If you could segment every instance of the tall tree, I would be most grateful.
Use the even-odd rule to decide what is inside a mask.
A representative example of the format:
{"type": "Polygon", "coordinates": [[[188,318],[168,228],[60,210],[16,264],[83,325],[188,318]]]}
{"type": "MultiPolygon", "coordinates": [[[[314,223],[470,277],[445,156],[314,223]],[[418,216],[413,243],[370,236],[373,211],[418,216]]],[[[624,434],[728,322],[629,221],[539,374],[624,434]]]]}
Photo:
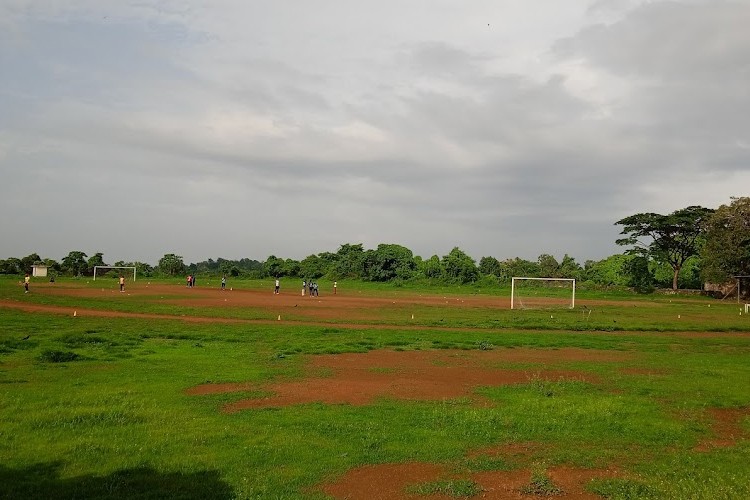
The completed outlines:
{"type": "Polygon", "coordinates": [[[160,272],[172,276],[178,275],[185,272],[185,265],[183,261],[183,257],[172,253],[164,255],[159,261],[158,266],[160,272]]]}
{"type": "Polygon", "coordinates": [[[388,281],[396,278],[403,279],[407,279],[411,277],[416,267],[414,260],[412,251],[405,247],[395,244],[379,244],[376,250],[370,250],[365,253],[364,268],[365,278],[374,281],[388,281]]]}
{"type": "Polygon", "coordinates": [[[622,219],[614,224],[623,226],[621,233],[627,237],[616,240],[617,245],[632,246],[628,253],[650,257],[658,262],[667,263],[673,270],[672,290],[678,290],[678,276],[683,265],[690,257],[698,255],[700,239],[703,233],[702,226],[707,217],[714,213],[712,209],[696,206],[690,206],[667,215],[662,215],[654,213],[639,213],[622,219]],[[651,241],[642,241],[643,237],[651,241]]]}
{"type": "Polygon", "coordinates": [[[87,268],[86,253],[79,251],[71,251],[67,256],[62,259],[62,265],[63,269],[75,276],[79,276],[86,272],[87,268]]]}
{"type": "Polygon", "coordinates": [[[41,261],[40,257],[37,253],[33,253],[29,255],[20,259],[21,267],[22,267],[21,271],[24,273],[32,273],[32,266],[41,261]]]}
{"type": "Polygon", "coordinates": [[[477,281],[479,273],[474,260],[469,256],[457,247],[454,247],[449,254],[443,257],[442,261],[443,267],[446,277],[460,283],[467,283],[477,281]]]}
{"type": "Polygon", "coordinates": [[[732,202],[728,205],[722,205],[705,222],[706,242],[701,251],[702,265],[702,277],[707,281],[718,283],[723,283],[735,276],[742,275],[750,275],[750,197],[732,198],[732,202]]]}
{"type": "Polygon", "coordinates": [[[337,252],[337,261],[334,270],[334,274],[339,278],[358,278],[362,276],[364,260],[364,249],[362,244],[342,244],[337,252]]]}
{"type": "Polygon", "coordinates": [[[493,275],[499,277],[502,271],[501,264],[495,257],[489,256],[485,256],[480,259],[479,264],[479,270],[481,274],[486,275],[493,275]]]}
{"type": "Polygon", "coordinates": [[[90,257],[87,262],[88,272],[93,274],[93,270],[94,266],[104,266],[106,265],[103,259],[103,252],[98,252],[90,257]]]}
{"type": "Polygon", "coordinates": [[[555,257],[549,254],[541,254],[537,260],[541,277],[550,277],[552,278],[559,277],[559,264],[555,257]]]}
{"type": "Polygon", "coordinates": [[[266,277],[280,277],[284,275],[284,267],[285,263],[284,260],[273,255],[270,255],[266,260],[263,265],[263,271],[266,277]]]}

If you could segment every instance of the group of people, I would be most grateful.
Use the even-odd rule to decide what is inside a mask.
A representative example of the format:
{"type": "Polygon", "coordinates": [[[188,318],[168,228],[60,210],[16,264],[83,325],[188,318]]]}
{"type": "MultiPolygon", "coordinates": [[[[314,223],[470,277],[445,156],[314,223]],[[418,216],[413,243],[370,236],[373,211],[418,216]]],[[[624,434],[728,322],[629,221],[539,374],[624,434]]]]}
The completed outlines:
{"type": "Polygon", "coordinates": [[[319,296],[318,286],[317,282],[303,280],[302,285],[302,296],[306,296],[305,295],[307,289],[309,296],[319,296]]]}
{"type": "Polygon", "coordinates": [[[191,288],[195,286],[195,275],[191,274],[186,277],[186,287],[191,288]]]}

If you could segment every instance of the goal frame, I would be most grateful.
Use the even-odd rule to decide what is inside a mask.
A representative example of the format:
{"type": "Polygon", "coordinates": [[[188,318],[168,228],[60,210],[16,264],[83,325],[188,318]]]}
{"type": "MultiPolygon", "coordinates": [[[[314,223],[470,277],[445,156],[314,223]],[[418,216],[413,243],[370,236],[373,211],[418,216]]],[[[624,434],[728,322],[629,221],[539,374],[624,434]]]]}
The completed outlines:
{"type": "Polygon", "coordinates": [[[512,277],[511,290],[511,295],[510,308],[515,309],[514,304],[515,300],[516,280],[523,281],[523,280],[538,281],[561,281],[572,282],[572,293],[571,304],[568,309],[572,309],[575,308],[576,280],[573,278],[555,278],[533,277],[512,277]]]}
{"type": "Polygon", "coordinates": [[[133,281],[136,281],[136,267],[134,266],[94,266],[93,273],[93,281],[97,280],[96,279],[97,271],[99,269],[132,269],[133,273],[133,281]]]}

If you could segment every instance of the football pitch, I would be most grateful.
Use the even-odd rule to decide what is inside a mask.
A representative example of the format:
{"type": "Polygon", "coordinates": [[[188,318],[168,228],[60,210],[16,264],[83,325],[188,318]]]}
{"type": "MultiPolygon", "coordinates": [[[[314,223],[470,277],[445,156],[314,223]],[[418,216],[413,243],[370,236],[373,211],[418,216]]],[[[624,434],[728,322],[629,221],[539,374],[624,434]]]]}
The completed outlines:
{"type": "Polygon", "coordinates": [[[481,290],[469,287],[400,288],[340,280],[335,296],[330,284],[321,282],[320,297],[303,296],[297,281],[285,280],[277,296],[270,281],[231,281],[223,292],[217,279],[204,279],[191,289],[178,279],[129,282],[121,294],[114,279],[74,280],[32,284],[29,295],[15,280],[2,278],[0,290],[0,498],[256,498],[283,499],[614,498],[750,498],[750,319],[740,304],[699,297],[578,291],[575,308],[509,309],[510,290],[481,290]]]}

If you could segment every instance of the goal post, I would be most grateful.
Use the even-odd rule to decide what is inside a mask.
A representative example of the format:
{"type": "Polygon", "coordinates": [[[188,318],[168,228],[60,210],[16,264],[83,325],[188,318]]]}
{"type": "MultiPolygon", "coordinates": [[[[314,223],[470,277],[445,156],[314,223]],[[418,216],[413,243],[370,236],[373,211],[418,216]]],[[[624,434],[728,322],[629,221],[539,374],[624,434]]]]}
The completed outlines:
{"type": "Polygon", "coordinates": [[[93,273],[94,271],[93,278],[95,282],[97,275],[97,271],[103,269],[109,270],[114,269],[132,269],[133,277],[133,281],[137,280],[136,279],[136,266],[94,266],[93,273]]]}
{"type": "Polygon", "coordinates": [[[525,277],[513,277],[511,285],[511,309],[517,309],[566,307],[571,309],[575,307],[576,280],[572,278],[547,278],[525,277]]]}

